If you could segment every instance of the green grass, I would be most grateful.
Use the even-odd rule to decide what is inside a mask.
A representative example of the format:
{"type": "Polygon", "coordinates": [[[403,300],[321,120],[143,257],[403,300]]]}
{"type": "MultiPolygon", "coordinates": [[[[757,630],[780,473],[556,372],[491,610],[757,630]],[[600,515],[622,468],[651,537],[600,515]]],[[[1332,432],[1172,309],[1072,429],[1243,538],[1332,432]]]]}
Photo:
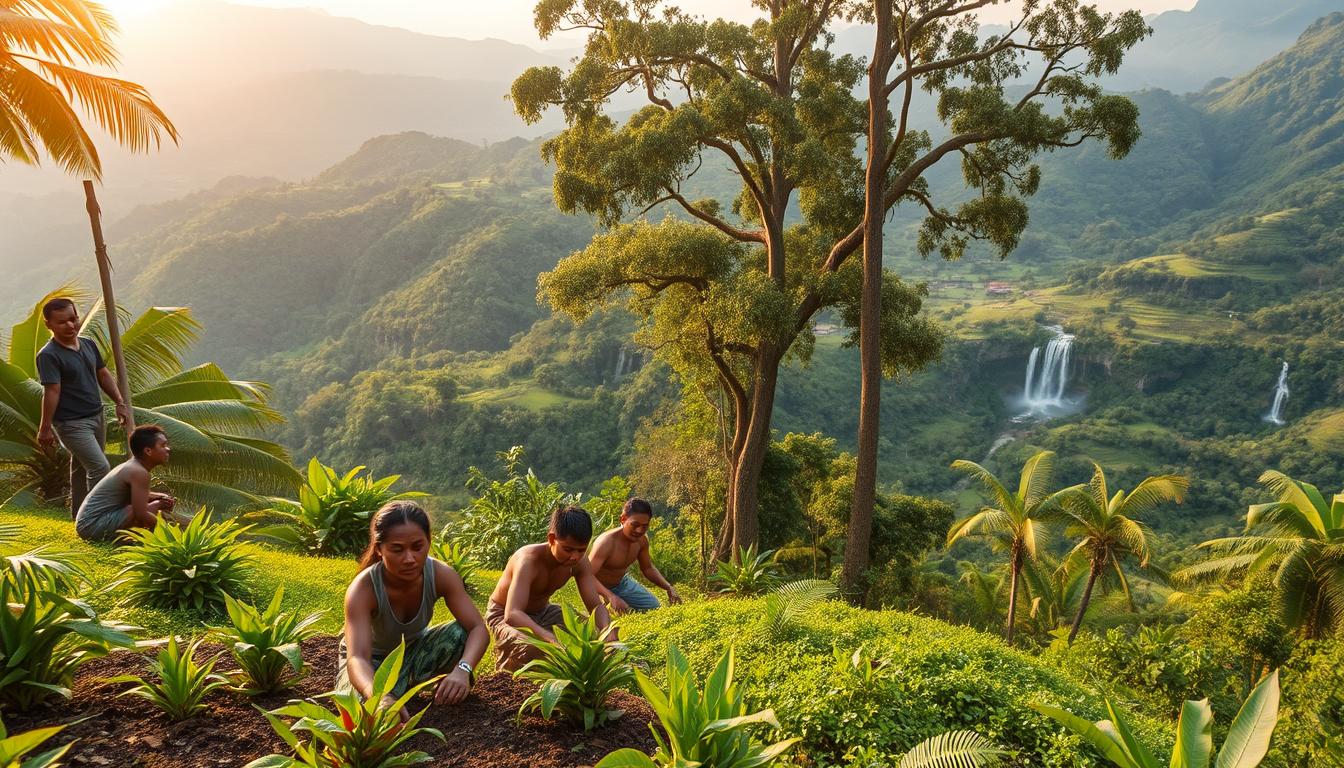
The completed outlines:
{"type": "Polygon", "coordinates": [[[1344,454],[1344,409],[1323,416],[1315,420],[1308,428],[1306,439],[1313,448],[1322,452],[1337,454],[1344,454]]]}
{"type": "Polygon", "coordinates": [[[532,411],[538,411],[572,402],[579,402],[579,398],[549,391],[529,380],[514,383],[504,387],[483,389],[464,395],[461,399],[465,402],[481,404],[488,403],[517,406],[532,411]]]}

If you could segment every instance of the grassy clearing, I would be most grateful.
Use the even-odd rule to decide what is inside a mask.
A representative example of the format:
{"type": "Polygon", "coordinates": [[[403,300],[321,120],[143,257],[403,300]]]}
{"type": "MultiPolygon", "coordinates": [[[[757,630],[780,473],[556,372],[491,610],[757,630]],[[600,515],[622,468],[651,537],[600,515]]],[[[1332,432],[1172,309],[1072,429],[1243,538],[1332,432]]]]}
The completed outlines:
{"type": "Polygon", "coordinates": [[[538,411],[572,402],[580,402],[579,398],[550,391],[539,386],[530,380],[513,383],[505,387],[483,389],[464,395],[461,399],[465,402],[480,404],[489,403],[521,407],[531,411],[538,411]]]}
{"type": "Polygon", "coordinates": [[[1344,454],[1344,409],[1323,415],[1308,427],[1306,438],[1309,444],[1316,450],[1328,453],[1339,454],[1344,454]]]}

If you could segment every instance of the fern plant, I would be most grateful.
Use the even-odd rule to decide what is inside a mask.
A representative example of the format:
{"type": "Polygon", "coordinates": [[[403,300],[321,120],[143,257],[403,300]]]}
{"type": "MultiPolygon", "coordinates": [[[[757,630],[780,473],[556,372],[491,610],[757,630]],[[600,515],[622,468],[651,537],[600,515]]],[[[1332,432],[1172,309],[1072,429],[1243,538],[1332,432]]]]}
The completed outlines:
{"type": "Polygon", "coordinates": [[[131,675],[123,675],[107,679],[108,683],[132,683],[136,685],[118,695],[133,695],[146,699],[162,710],[174,721],[185,720],[206,709],[205,698],[209,693],[228,684],[228,680],[213,671],[218,658],[218,653],[202,664],[198,664],[194,657],[203,640],[197,639],[181,649],[174,638],[170,637],[166,646],[159,651],[155,660],[150,662],[152,679],[131,675]]]}
{"type": "Polygon", "coordinates": [[[397,768],[431,761],[433,757],[422,751],[398,752],[404,743],[422,734],[431,735],[443,741],[443,734],[435,729],[417,727],[426,709],[412,715],[403,723],[399,713],[419,692],[439,682],[439,676],[411,687],[390,706],[382,707],[382,699],[392,694],[402,666],[405,649],[403,642],[380,665],[375,674],[371,695],[363,700],[356,692],[327,694],[335,706],[335,712],[312,701],[295,701],[281,708],[263,713],[276,732],[294,752],[294,757],[272,754],[250,762],[245,768],[397,768]],[[286,724],[280,717],[295,717],[293,724],[286,724]]]}
{"type": "Polygon", "coordinates": [[[28,756],[45,742],[63,730],[67,726],[61,725],[36,729],[9,736],[2,719],[0,721],[0,768],[58,768],[60,760],[73,745],[73,741],[39,754],[28,756]]]}
{"type": "Polygon", "coordinates": [[[271,499],[275,507],[263,514],[280,518],[281,523],[258,528],[258,534],[296,545],[318,554],[351,554],[360,552],[368,545],[369,518],[383,505],[393,500],[424,497],[420,492],[396,492],[392,488],[401,477],[396,475],[376,479],[371,475],[360,475],[366,468],[358,465],[343,475],[313,457],[308,464],[305,483],[298,488],[298,501],[280,498],[271,499]]]}
{"type": "Polygon", "coordinates": [[[765,598],[765,609],[769,637],[774,640],[780,640],[787,634],[799,617],[836,594],[837,590],[834,584],[825,580],[808,579],[793,582],[783,585],[765,598]]]}
{"type": "Polygon", "coordinates": [[[445,528],[438,538],[431,545],[431,555],[435,558],[451,567],[463,581],[465,588],[469,594],[476,595],[478,590],[472,579],[480,571],[481,566],[472,556],[463,542],[449,540],[447,534],[449,529],[445,528]]]}
{"type": "Polygon", "coordinates": [[[772,561],[774,550],[757,553],[755,545],[739,549],[737,562],[727,561],[718,563],[715,575],[710,580],[719,585],[719,593],[741,596],[752,596],[768,592],[778,581],[777,569],[772,561]]]}
{"type": "Polygon", "coordinates": [[[249,558],[239,537],[250,529],[230,519],[211,524],[204,513],[197,513],[184,528],[169,524],[157,525],[153,530],[133,529],[126,533],[137,543],[122,550],[117,556],[124,566],[115,585],[124,592],[124,604],[203,611],[223,611],[225,595],[243,595],[250,571],[249,558]]]}
{"type": "Polygon", "coordinates": [[[649,726],[659,747],[652,757],[629,747],[609,753],[594,768],[684,768],[688,766],[711,766],[715,768],[762,768],[773,764],[799,740],[794,738],[767,745],[760,742],[748,729],[754,725],[765,725],[778,729],[779,724],[772,709],[748,714],[743,692],[734,679],[735,654],[731,649],[722,656],[701,691],[690,673],[688,660],[674,647],[669,647],[666,672],[666,689],[661,688],[641,670],[635,672],[639,688],[662,724],[662,732],[649,726]]]}
{"type": "Polygon", "coordinates": [[[629,688],[635,679],[628,652],[624,647],[603,642],[604,631],[599,629],[594,616],[580,619],[573,609],[564,604],[562,625],[554,627],[555,643],[546,642],[534,636],[527,637],[527,642],[541,653],[541,658],[532,661],[514,673],[515,677],[535,682],[541,687],[520,706],[519,719],[525,712],[538,711],[547,721],[557,712],[575,724],[581,724],[586,732],[619,717],[624,711],[607,709],[606,704],[612,691],[629,688]]]}
{"type": "Polygon", "coordinates": [[[316,634],[315,624],[321,617],[320,611],[301,617],[297,612],[281,610],[284,589],[282,585],[276,591],[268,607],[264,611],[226,595],[225,606],[231,622],[229,626],[212,628],[211,637],[227,645],[240,669],[233,676],[234,688],[249,695],[271,693],[292,686],[308,674],[308,669],[304,663],[300,646],[301,641],[316,634]]]}
{"type": "Polygon", "coordinates": [[[894,765],[898,768],[991,768],[1002,763],[1008,753],[998,747],[991,741],[975,732],[962,730],[946,732],[926,739],[899,757],[895,764],[891,757],[876,748],[867,748],[853,752],[846,756],[849,768],[888,768],[894,765]]]}

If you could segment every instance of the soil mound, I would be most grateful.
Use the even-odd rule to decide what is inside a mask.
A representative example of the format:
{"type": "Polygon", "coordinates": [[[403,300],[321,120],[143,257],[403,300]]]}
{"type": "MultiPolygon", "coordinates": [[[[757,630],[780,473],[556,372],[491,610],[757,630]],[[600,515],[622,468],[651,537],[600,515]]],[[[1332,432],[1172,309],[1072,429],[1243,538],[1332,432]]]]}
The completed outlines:
{"type": "MultiPolygon", "coordinates": [[[[71,723],[51,744],[78,739],[64,762],[71,766],[114,766],[118,768],[237,768],[268,753],[287,753],[286,746],[254,706],[273,710],[291,699],[317,696],[331,689],[335,682],[338,638],[326,636],[304,641],[302,653],[313,671],[294,688],[273,696],[249,698],[223,689],[210,694],[208,712],[181,723],[172,723],[148,702],[134,696],[118,696],[128,685],[103,685],[102,679],[124,674],[146,675],[148,669],[145,655],[121,651],[83,665],[75,682],[72,700],[53,699],[45,706],[26,713],[5,713],[5,724],[11,734],[42,726],[71,723]]],[[[504,673],[480,677],[468,700],[454,707],[432,707],[420,724],[442,731],[445,741],[423,736],[409,746],[435,756],[430,765],[457,768],[578,768],[591,765],[616,748],[631,747],[651,752],[655,745],[648,725],[654,717],[646,702],[631,694],[617,692],[610,705],[627,713],[608,727],[586,734],[578,727],[529,715],[516,722],[518,707],[536,688],[504,673]]],[[[237,669],[230,656],[223,654],[215,669],[221,673],[237,669]]],[[[224,649],[207,643],[200,650],[200,661],[224,649]]],[[[422,694],[415,709],[429,705],[429,694],[422,694]]]]}

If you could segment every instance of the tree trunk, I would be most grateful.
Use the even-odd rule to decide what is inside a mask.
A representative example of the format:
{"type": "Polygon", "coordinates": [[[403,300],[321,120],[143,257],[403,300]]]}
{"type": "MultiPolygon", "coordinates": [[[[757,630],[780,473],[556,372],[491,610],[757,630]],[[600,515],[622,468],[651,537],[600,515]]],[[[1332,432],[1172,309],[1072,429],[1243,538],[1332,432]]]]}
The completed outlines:
{"type": "Polygon", "coordinates": [[[101,210],[96,198],[93,182],[86,179],[83,183],[86,200],[86,210],[89,215],[103,297],[104,309],[119,389],[128,411],[127,422],[124,426],[130,456],[129,437],[135,426],[133,413],[130,409],[132,402],[127,370],[122,350],[118,313],[111,280],[111,268],[101,226],[101,210]]]}
{"type": "Polygon", "coordinates": [[[1022,563],[1022,557],[1020,549],[1020,545],[1014,544],[1011,557],[1010,574],[1011,572],[1009,602],[1006,623],[1006,641],[1011,646],[1014,638],[1016,607],[1020,572],[1022,563]]]}
{"type": "Polygon", "coordinates": [[[720,536],[715,555],[716,560],[736,559],[741,549],[758,544],[759,534],[758,505],[760,476],[771,437],[770,425],[782,351],[767,349],[762,351],[752,386],[749,410],[736,420],[739,425],[745,424],[745,432],[735,435],[734,443],[741,450],[735,450],[736,460],[730,471],[731,484],[725,521],[725,534],[720,536]]]}
{"type": "Polygon", "coordinates": [[[1101,564],[1094,561],[1091,566],[1088,578],[1078,611],[1073,622],[1068,638],[1068,644],[1073,643],[1080,629],[1084,616],[1089,604],[1092,591],[1100,572],[1101,564]]]}
{"type": "Polygon", "coordinates": [[[867,137],[867,164],[865,180],[865,204],[860,332],[861,387],[855,481],[842,576],[842,589],[851,602],[861,606],[867,589],[866,580],[875,500],[880,411],[881,371],[880,335],[883,235],[885,215],[885,159],[887,152],[888,111],[884,90],[889,63],[891,0],[875,0],[876,27],[873,59],[869,69],[869,117],[867,137]]]}

